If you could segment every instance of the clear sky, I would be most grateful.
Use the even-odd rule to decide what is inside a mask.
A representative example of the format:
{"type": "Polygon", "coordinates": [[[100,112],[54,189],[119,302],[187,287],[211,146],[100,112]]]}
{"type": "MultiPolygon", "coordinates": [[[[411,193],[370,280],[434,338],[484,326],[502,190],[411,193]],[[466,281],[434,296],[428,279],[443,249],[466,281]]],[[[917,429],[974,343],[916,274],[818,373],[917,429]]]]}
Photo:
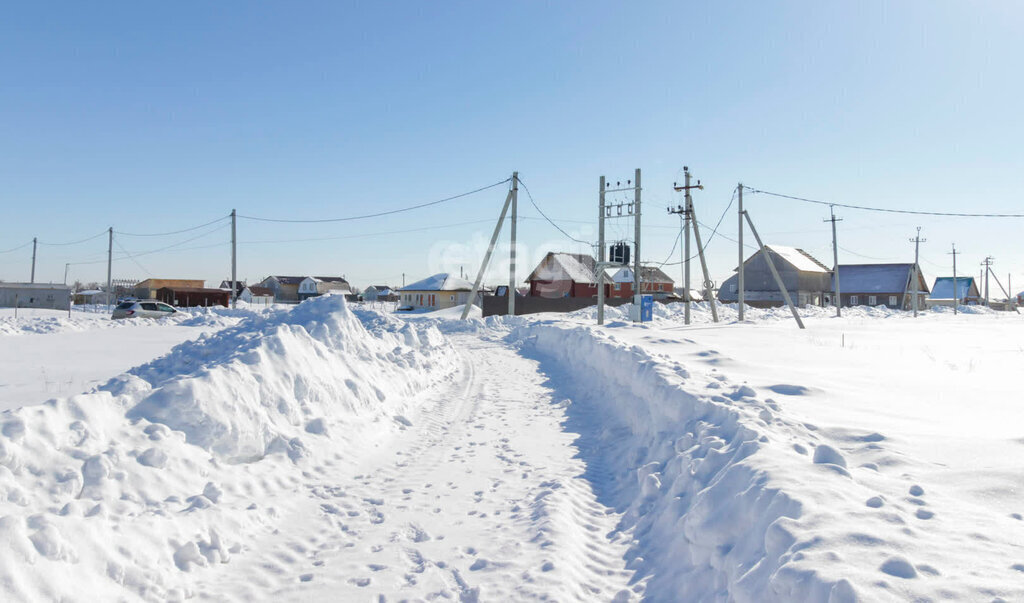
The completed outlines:
{"type": "MultiPolygon", "coordinates": [[[[664,208],[680,201],[671,188],[686,164],[706,188],[694,197],[699,220],[713,228],[737,184],[827,201],[913,210],[1024,213],[1023,6],[1020,2],[809,2],[365,2],[14,3],[5,7],[0,30],[0,252],[31,242],[62,243],[98,235],[110,227],[122,233],[157,233],[190,228],[230,214],[292,219],[341,218],[427,202],[499,182],[516,170],[540,207],[578,240],[595,241],[598,177],[626,181],[641,167],[645,208],[642,258],[657,264],[667,259],[679,224],[664,208]]],[[[238,223],[240,277],[253,281],[270,274],[343,274],[357,286],[417,280],[443,268],[474,270],[504,199],[504,186],[472,196],[387,218],[319,224],[238,223]]],[[[922,226],[922,266],[929,277],[950,273],[950,244],[958,244],[960,272],[977,274],[979,261],[991,254],[1000,278],[1012,273],[1016,291],[1024,287],[1023,219],[955,219],[841,210],[839,262],[912,261],[915,226],[922,226]]],[[[230,275],[229,230],[226,221],[172,236],[115,236],[114,276],[222,279],[230,275]]],[[[829,208],[748,193],[744,202],[766,242],[801,247],[831,266],[829,208]]],[[[36,280],[60,282],[69,261],[71,280],[105,280],[105,236],[74,245],[39,245],[36,280]]],[[[590,251],[545,223],[523,193],[520,197],[521,279],[547,250],[590,251]]],[[[737,264],[735,205],[708,247],[713,278],[720,283],[737,264]]],[[[30,246],[0,254],[0,280],[28,280],[30,246]]],[[[630,224],[611,226],[609,237],[632,238],[630,224]]],[[[507,280],[507,265],[498,264],[488,281],[507,280]]]]}

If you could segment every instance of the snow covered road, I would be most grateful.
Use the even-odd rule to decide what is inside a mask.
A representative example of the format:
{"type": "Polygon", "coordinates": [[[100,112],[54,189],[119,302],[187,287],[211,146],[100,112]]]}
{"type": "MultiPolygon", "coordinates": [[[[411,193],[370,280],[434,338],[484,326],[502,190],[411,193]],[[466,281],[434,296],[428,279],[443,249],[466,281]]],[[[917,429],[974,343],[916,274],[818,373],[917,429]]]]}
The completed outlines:
{"type": "Polygon", "coordinates": [[[244,554],[234,557],[230,574],[220,571],[192,587],[208,600],[403,600],[407,599],[516,600],[547,597],[562,600],[628,600],[632,572],[624,568],[627,542],[618,537],[609,541],[620,516],[596,500],[574,443],[575,436],[562,430],[566,406],[555,402],[536,361],[523,358],[502,342],[471,335],[452,337],[465,365],[456,379],[440,388],[423,393],[417,414],[403,418],[407,426],[386,440],[352,447],[351,454],[308,472],[298,486],[303,496],[284,493],[272,504],[282,516],[244,554]]]}

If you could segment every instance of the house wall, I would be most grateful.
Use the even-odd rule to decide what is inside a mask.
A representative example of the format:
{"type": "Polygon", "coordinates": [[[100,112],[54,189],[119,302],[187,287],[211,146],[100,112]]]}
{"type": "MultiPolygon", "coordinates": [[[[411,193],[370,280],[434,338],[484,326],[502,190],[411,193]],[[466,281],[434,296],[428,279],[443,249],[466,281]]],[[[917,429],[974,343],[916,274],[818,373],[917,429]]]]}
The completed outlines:
{"type": "Polygon", "coordinates": [[[182,307],[207,307],[219,305],[225,307],[229,307],[230,292],[217,289],[208,289],[200,291],[183,291],[165,287],[158,290],[154,299],[172,305],[182,307]]]}
{"type": "Polygon", "coordinates": [[[71,302],[71,292],[69,287],[27,287],[5,286],[0,288],[0,307],[8,307],[31,308],[39,308],[63,310],[69,310],[71,302]]]}
{"type": "MultiPolygon", "coordinates": [[[[799,271],[773,253],[772,260],[788,293],[796,305],[824,305],[824,297],[831,289],[831,277],[829,273],[805,272],[799,271]]],[[[762,254],[758,253],[744,265],[744,292],[745,302],[756,307],[772,307],[784,305],[785,301],[762,254]]],[[[738,274],[734,274],[723,282],[718,291],[718,299],[725,303],[735,303],[738,299],[738,274]]]]}
{"type": "Polygon", "coordinates": [[[416,309],[424,309],[439,310],[465,304],[469,297],[470,291],[401,291],[399,302],[401,306],[411,306],[416,309]]]}

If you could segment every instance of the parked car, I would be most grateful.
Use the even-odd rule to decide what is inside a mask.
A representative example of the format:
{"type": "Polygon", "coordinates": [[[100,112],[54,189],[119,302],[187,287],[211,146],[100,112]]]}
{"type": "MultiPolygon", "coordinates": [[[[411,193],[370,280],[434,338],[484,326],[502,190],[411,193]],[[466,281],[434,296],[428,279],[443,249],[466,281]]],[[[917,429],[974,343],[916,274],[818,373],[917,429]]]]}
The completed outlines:
{"type": "Polygon", "coordinates": [[[140,301],[126,301],[121,303],[114,309],[111,317],[112,319],[133,318],[162,318],[174,315],[177,311],[175,308],[167,304],[153,300],[142,300],[140,301]]]}

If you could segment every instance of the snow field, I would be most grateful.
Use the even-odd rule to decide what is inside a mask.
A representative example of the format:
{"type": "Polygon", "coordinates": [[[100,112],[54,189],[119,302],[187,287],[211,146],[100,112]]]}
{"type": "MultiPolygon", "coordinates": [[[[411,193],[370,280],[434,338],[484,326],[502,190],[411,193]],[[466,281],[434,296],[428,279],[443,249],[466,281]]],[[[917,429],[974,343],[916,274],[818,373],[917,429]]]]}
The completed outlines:
{"type": "Polygon", "coordinates": [[[174,600],[194,595],[192,572],[221,574],[232,557],[248,550],[248,538],[273,523],[278,511],[260,503],[275,493],[292,491],[301,480],[301,467],[329,462],[340,449],[390,432],[421,390],[459,370],[449,344],[437,331],[384,320],[372,335],[345,307],[342,298],[328,297],[307,302],[291,311],[269,312],[194,342],[183,343],[169,355],[115,379],[95,392],[5,412],[0,418],[0,538],[9,553],[0,557],[0,587],[6,600],[111,599],[135,596],[152,600],[174,600]]]}

